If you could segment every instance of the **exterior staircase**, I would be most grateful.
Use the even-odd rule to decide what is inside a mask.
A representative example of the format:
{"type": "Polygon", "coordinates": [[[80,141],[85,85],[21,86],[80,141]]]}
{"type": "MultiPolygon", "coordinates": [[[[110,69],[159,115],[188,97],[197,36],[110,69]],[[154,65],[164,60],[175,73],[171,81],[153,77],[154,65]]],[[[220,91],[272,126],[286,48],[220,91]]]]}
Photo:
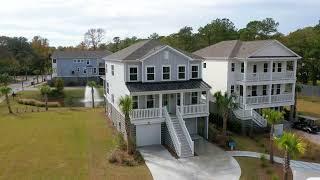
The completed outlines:
{"type": "Polygon", "coordinates": [[[251,120],[257,125],[262,128],[267,127],[267,120],[253,109],[246,110],[241,108],[239,108],[233,111],[233,112],[238,119],[245,120],[251,120]]]}
{"type": "Polygon", "coordinates": [[[175,116],[171,116],[171,120],[173,124],[174,130],[175,130],[178,137],[178,139],[181,145],[181,156],[179,157],[189,157],[193,156],[193,153],[189,145],[187,138],[184,133],[179,121],[177,117],[175,116]]]}

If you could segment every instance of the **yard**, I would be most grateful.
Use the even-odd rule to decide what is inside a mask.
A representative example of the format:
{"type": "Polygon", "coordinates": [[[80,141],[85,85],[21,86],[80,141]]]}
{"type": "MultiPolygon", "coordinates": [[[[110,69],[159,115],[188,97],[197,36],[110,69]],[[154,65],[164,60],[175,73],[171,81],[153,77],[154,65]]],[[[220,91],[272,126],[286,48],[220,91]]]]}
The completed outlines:
{"type": "MultiPolygon", "coordinates": [[[[7,112],[7,108],[3,102],[0,106],[0,139],[0,179],[118,179],[152,179],[149,170],[145,165],[141,165],[133,167],[128,167],[110,164],[107,158],[110,151],[116,147],[118,143],[112,128],[110,128],[104,116],[103,109],[69,108],[52,108],[47,112],[29,112],[10,115],[7,112]]],[[[21,106],[14,102],[13,103],[14,108],[21,106]]]]}

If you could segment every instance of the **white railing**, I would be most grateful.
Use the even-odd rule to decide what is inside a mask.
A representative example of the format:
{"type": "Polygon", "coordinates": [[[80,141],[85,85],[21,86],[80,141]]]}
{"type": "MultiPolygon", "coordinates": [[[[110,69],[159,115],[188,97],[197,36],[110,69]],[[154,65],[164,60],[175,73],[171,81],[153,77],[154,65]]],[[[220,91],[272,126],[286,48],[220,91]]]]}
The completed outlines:
{"type": "Polygon", "coordinates": [[[267,123],[266,119],[265,119],[258,113],[253,109],[251,109],[251,112],[252,120],[256,122],[259,126],[264,127],[268,126],[267,125],[267,123]]]}
{"type": "Polygon", "coordinates": [[[287,71],[285,72],[273,72],[272,75],[272,80],[285,80],[292,79],[296,78],[294,76],[294,71],[287,71]]]}
{"type": "Polygon", "coordinates": [[[269,73],[246,73],[246,81],[263,81],[270,80],[271,78],[271,74],[269,73]]]}
{"type": "Polygon", "coordinates": [[[173,124],[169,115],[166,107],[165,107],[162,109],[163,115],[165,118],[166,123],[170,136],[172,140],[173,144],[178,156],[180,157],[181,155],[181,143],[179,141],[178,136],[174,128],[173,124]]]}
{"type": "Polygon", "coordinates": [[[250,118],[251,114],[251,111],[249,110],[245,110],[241,108],[239,108],[233,111],[236,116],[240,119],[246,119],[250,118]]]}
{"type": "MultiPolygon", "coordinates": [[[[208,104],[196,104],[194,105],[184,105],[182,109],[182,114],[185,115],[195,114],[204,113],[208,113],[208,104]]],[[[178,106],[176,107],[181,109],[181,106],[178,106]]]]}
{"type": "Polygon", "coordinates": [[[156,118],[161,117],[160,110],[160,108],[148,108],[146,109],[134,109],[131,114],[131,119],[139,119],[156,118]]]}
{"type": "Polygon", "coordinates": [[[192,141],[191,137],[186,127],[185,122],[183,119],[178,106],[176,108],[176,112],[177,118],[181,127],[186,138],[188,142],[189,146],[190,147],[192,151],[192,155],[194,155],[194,141],[192,141]]]}
{"type": "Polygon", "coordinates": [[[246,97],[246,104],[250,104],[248,105],[255,104],[260,104],[269,103],[269,96],[252,96],[250,97],[246,97]]]}
{"type": "Polygon", "coordinates": [[[272,103],[277,102],[284,102],[293,101],[293,94],[291,93],[287,93],[289,94],[284,94],[272,95],[271,97],[271,101],[272,103]]]}

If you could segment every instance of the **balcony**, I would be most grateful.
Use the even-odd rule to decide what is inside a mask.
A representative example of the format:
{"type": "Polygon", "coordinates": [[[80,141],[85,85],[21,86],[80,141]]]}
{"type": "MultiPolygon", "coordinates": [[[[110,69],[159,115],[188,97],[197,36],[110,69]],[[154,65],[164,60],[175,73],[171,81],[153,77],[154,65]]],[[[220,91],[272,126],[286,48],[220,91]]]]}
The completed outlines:
{"type": "Polygon", "coordinates": [[[146,109],[134,109],[131,113],[130,117],[132,120],[145,119],[159,118],[162,117],[161,111],[160,108],[150,108],[146,109]]]}
{"type": "Polygon", "coordinates": [[[245,104],[248,105],[261,105],[266,104],[279,103],[292,102],[294,97],[292,93],[288,93],[286,94],[279,94],[275,95],[255,96],[247,97],[239,96],[237,100],[242,108],[244,107],[244,99],[246,100],[245,104]]]}
{"type": "Polygon", "coordinates": [[[202,115],[205,115],[209,113],[209,108],[208,104],[196,104],[192,105],[185,105],[181,107],[181,106],[177,106],[177,109],[182,109],[181,111],[182,116],[185,117],[194,117],[202,115]]]}
{"type": "Polygon", "coordinates": [[[272,81],[281,80],[291,80],[295,79],[294,75],[294,71],[287,71],[285,72],[278,72],[266,73],[236,73],[236,80],[239,81],[252,82],[267,81],[274,80],[272,81]],[[245,77],[244,79],[245,75],[246,74],[246,80],[245,77]]]}

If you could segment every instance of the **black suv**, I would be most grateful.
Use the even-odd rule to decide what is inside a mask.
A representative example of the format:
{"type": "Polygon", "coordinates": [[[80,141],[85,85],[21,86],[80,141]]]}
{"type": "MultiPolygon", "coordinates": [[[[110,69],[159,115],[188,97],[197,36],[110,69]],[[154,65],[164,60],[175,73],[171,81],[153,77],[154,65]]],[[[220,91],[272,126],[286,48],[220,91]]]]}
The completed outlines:
{"type": "Polygon", "coordinates": [[[305,131],[305,132],[317,134],[320,130],[320,128],[316,125],[316,121],[320,119],[318,119],[313,117],[299,115],[298,117],[298,121],[297,121],[292,124],[292,128],[293,128],[305,131]]]}

